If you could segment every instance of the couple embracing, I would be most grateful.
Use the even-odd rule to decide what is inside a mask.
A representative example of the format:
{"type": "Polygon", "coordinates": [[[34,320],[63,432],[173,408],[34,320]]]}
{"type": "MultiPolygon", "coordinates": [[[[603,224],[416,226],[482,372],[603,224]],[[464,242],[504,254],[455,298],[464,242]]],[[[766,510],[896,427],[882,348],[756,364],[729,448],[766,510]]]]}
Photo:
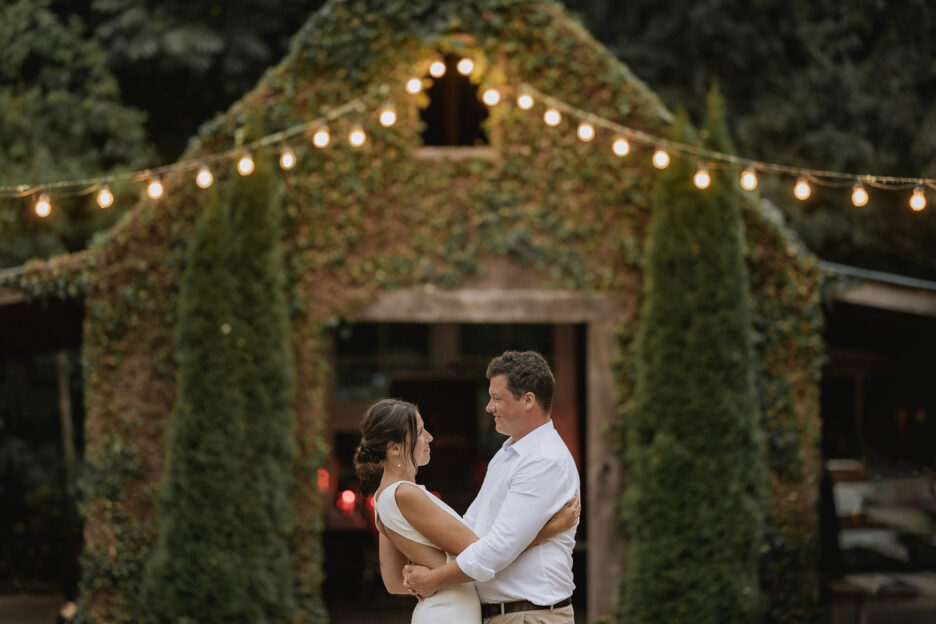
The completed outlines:
{"type": "Polygon", "coordinates": [[[415,624],[512,624],[573,624],[571,597],[573,592],[572,555],[580,507],[578,471],[571,455],[549,418],[556,381],[546,361],[539,353],[509,351],[491,361],[487,369],[490,399],[485,410],[493,416],[496,431],[509,437],[490,462],[481,489],[463,518],[414,480],[419,467],[429,463],[432,437],[415,405],[389,398],[370,406],[362,421],[362,439],[354,460],[363,482],[370,476],[381,475],[375,498],[381,575],[388,592],[420,597],[411,621],[415,624]]]}

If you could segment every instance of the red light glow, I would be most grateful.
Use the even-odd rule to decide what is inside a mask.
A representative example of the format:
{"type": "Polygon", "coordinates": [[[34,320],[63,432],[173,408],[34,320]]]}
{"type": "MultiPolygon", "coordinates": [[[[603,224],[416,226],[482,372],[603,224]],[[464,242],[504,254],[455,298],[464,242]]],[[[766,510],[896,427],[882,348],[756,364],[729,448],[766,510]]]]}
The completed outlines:
{"type": "Polygon", "coordinates": [[[353,511],[358,496],[351,490],[343,490],[339,496],[336,505],[342,513],[349,514],[353,511]]]}
{"type": "Polygon", "coordinates": [[[328,492],[330,485],[330,475],[328,470],[324,468],[320,468],[317,472],[317,478],[318,488],[323,492],[328,492]]]}

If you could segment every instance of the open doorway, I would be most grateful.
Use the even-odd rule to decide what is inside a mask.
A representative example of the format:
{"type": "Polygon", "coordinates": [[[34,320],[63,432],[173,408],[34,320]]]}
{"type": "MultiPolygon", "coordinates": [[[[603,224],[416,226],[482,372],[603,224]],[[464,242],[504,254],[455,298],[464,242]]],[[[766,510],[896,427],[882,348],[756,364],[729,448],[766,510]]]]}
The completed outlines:
{"type": "MultiPolygon", "coordinates": [[[[491,417],[484,411],[488,400],[488,382],[484,373],[489,360],[508,349],[539,351],[549,362],[557,378],[557,395],[553,410],[554,423],[583,471],[586,403],[585,378],[585,324],[515,323],[414,323],[372,322],[343,324],[336,329],[334,356],[335,383],[329,404],[329,433],[333,451],[329,466],[338,489],[331,493],[336,499],[329,502],[324,536],[326,579],[325,593],[334,622],[361,603],[398,607],[402,602],[386,595],[379,576],[376,558],[376,534],[371,523],[372,505],[358,490],[355,507],[340,514],[336,511],[341,493],[356,487],[353,472],[353,452],[359,438],[360,419],[368,406],[378,399],[391,396],[418,404],[428,430],[433,436],[431,463],[420,470],[418,480],[463,515],[480,488],[489,461],[507,438],[495,431],[491,417]]],[[[574,557],[579,612],[585,614],[585,552],[583,547],[574,557]]],[[[581,523],[578,538],[585,544],[585,522],[581,523]]],[[[587,500],[583,475],[583,502],[587,500]]]]}
{"type": "Polygon", "coordinates": [[[22,610],[25,622],[33,605],[47,605],[57,609],[63,602],[77,600],[83,522],[78,510],[77,482],[82,455],[84,418],[80,348],[83,306],[75,300],[32,302],[12,300],[0,305],[0,476],[0,612],[22,610]]]}

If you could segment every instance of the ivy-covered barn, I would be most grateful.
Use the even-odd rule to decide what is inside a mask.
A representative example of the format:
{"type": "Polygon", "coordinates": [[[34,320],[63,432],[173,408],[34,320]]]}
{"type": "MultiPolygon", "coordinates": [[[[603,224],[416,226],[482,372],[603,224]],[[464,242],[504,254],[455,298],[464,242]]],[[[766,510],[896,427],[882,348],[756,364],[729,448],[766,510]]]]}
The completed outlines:
{"type": "MultiPolygon", "coordinates": [[[[371,547],[366,508],[350,478],[348,458],[362,411],[377,395],[394,394],[417,401],[438,442],[426,481],[462,512],[475,490],[494,441],[483,413],[484,365],[505,348],[536,348],[548,355],[559,381],[554,421],[580,465],[585,509],[576,558],[579,604],[592,619],[616,612],[628,529],[617,502],[629,481],[620,433],[634,390],[633,338],[640,323],[644,245],[651,216],[652,146],[634,141],[623,157],[611,149],[616,135],[600,124],[592,141],[575,135],[582,113],[652,136],[667,137],[673,118],[649,89],[552,1],[494,0],[467,2],[336,0],[311,17],[296,37],[289,55],[228,111],[204,126],[178,164],[164,172],[162,199],[141,199],[125,220],[87,251],[34,263],[4,275],[2,287],[30,299],[60,297],[81,303],[86,455],[81,608],[95,622],[130,622],[142,617],[145,568],[161,533],[156,504],[167,467],[167,434],[180,411],[180,367],[186,366],[178,330],[192,288],[206,289],[235,321],[200,326],[209,350],[238,339],[238,330],[260,322],[281,293],[290,347],[282,358],[291,407],[287,531],[290,608],[283,621],[324,621],[323,583],[360,578],[371,547]],[[193,267],[212,260],[189,252],[209,221],[243,260],[263,256],[255,271],[226,285],[182,286],[193,267]],[[242,178],[233,163],[250,149],[258,171],[242,178]],[[215,185],[203,190],[193,180],[200,165],[211,166],[215,185]],[[297,162],[288,170],[270,165],[287,146],[297,162]],[[245,238],[277,231],[273,252],[245,238]],[[554,127],[542,121],[548,102],[566,115],[554,127]],[[274,230],[252,219],[252,209],[276,215],[274,230]],[[480,98],[493,87],[501,100],[486,106],[480,98]],[[516,106],[521,94],[533,95],[532,109],[516,106]],[[396,122],[386,127],[378,117],[394,110],[396,122]],[[353,130],[363,131],[361,146],[348,143],[353,130]],[[325,147],[313,139],[323,129],[330,135],[325,147]]],[[[742,208],[754,316],[758,411],[766,436],[771,514],[760,568],[772,622],[799,622],[816,607],[816,496],[819,465],[818,367],[821,353],[818,262],[800,247],[770,208],[749,194],[742,208]]],[[[215,435],[225,419],[213,418],[197,435],[215,435]]],[[[214,380],[217,385],[244,383],[240,378],[214,380]]]]}

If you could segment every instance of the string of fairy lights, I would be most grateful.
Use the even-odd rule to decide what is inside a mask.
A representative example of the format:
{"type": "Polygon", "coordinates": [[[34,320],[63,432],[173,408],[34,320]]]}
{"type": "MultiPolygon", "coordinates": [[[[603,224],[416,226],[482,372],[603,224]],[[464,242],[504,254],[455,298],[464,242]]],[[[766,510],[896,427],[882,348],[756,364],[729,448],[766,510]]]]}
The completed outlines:
{"type": "MultiPolygon", "coordinates": [[[[567,116],[575,122],[577,139],[589,144],[598,138],[600,129],[607,137],[613,155],[622,158],[632,155],[636,145],[651,151],[651,163],[658,169],[669,167],[671,154],[696,160],[698,165],[692,181],[702,191],[712,185],[711,171],[717,168],[732,168],[739,172],[738,183],[743,190],[752,191],[758,187],[760,174],[772,174],[794,177],[793,196],[800,201],[812,196],[813,186],[851,187],[851,201],[858,208],[869,202],[868,188],[896,191],[911,191],[907,204],[914,211],[922,211],[927,205],[926,188],[936,189],[936,179],[855,174],[796,167],[749,159],[659,137],[588,112],[526,84],[515,86],[507,84],[498,86],[481,86],[481,100],[488,107],[505,105],[507,93],[514,96],[514,103],[521,111],[531,111],[539,105],[542,109],[542,119],[547,126],[557,128],[567,116]]],[[[253,153],[269,148],[279,148],[279,166],[286,171],[296,166],[298,158],[292,146],[299,138],[311,137],[311,144],[318,149],[324,149],[336,143],[329,130],[329,123],[353,114],[359,119],[374,116],[382,127],[389,128],[397,122],[397,112],[393,104],[382,103],[372,110],[365,97],[358,97],[332,109],[311,120],[230,149],[160,167],[86,179],[57,181],[53,183],[0,186],[0,199],[36,197],[32,208],[38,217],[48,217],[53,211],[53,196],[70,197],[94,194],[96,202],[103,210],[112,207],[116,198],[110,186],[120,183],[144,183],[145,195],[149,200],[158,201],[167,193],[163,180],[171,174],[193,172],[195,185],[204,190],[214,183],[212,168],[222,163],[234,162],[237,173],[243,176],[250,175],[254,169],[253,153]]],[[[411,96],[417,95],[446,73],[448,66],[440,59],[428,62],[428,76],[413,75],[406,82],[403,89],[411,96]]],[[[345,138],[351,148],[363,147],[369,138],[363,122],[354,122],[345,138]]],[[[471,76],[476,64],[470,57],[463,57],[454,66],[462,76],[471,76]]]]}

